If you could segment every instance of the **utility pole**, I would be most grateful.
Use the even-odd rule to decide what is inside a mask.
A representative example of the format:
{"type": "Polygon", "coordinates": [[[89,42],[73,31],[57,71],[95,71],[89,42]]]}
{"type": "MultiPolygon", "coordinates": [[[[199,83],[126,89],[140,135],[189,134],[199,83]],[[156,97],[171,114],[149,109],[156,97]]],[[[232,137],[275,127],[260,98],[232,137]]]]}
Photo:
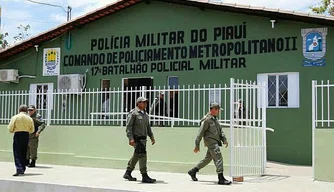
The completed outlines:
{"type": "Polygon", "coordinates": [[[32,0],[26,0],[33,3],[49,6],[62,8],[60,9],[64,10],[63,11],[67,13],[67,22],[71,20],[71,15],[72,7],[68,6],[66,11],[65,8],[59,5],[57,5],[46,3],[41,2],[32,0]]]}
{"type": "Polygon", "coordinates": [[[2,15],[1,14],[2,14],[1,10],[2,12],[1,6],[0,4],[0,50],[1,49],[3,42],[2,26],[1,23],[2,15]]]}
{"type": "MultiPolygon", "coordinates": [[[[68,23],[71,19],[71,15],[72,7],[68,6],[67,5],[67,10],[63,7],[62,6],[53,4],[45,3],[33,0],[25,0],[27,1],[38,4],[49,6],[61,8],[63,11],[67,13],[67,21],[68,23]]],[[[67,33],[67,41],[66,39],[67,43],[65,44],[67,44],[67,48],[70,49],[71,45],[71,33],[69,30],[67,33]]]]}
{"type": "Polygon", "coordinates": [[[67,22],[71,20],[71,13],[72,9],[69,5],[67,8],[67,22]]]}
{"type": "Polygon", "coordinates": [[[2,9],[0,4],[0,33],[2,29],[1,26],[2,13],[2,9]]]}

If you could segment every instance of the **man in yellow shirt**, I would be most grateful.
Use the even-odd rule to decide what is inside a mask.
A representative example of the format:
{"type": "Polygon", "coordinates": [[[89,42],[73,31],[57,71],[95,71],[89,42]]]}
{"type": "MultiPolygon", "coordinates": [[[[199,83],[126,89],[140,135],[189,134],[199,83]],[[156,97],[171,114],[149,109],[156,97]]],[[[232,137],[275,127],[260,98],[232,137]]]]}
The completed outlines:
{"type": "Polygon", "coordinates": [[[33,133],[34,131],[34,126],[33,119],[27,115],[28,107],[25,105],[21,105],[19,108],[19,114],[16,115],[12,117],[8,127],[10,133],[14,133],[13,144],[13,151],[15,164],[16,168],[16,173],[12,176],[16,176],[23,175],[26,169],[27,160],[26,159],[27,152],[29,140],[29,133],[33,133]]]}

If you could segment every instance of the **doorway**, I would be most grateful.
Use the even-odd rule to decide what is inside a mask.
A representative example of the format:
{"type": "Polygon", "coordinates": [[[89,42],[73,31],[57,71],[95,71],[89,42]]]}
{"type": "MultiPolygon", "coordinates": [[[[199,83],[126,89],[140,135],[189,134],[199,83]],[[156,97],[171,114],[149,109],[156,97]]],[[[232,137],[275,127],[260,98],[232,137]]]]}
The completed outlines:
{"type": "Polygon", "coordinates": [[[53,83],[39,83],[37,84],[30,84],[29,104],[30,105],[35,105],[36,108],[39,114],[45,119],[50,119],[51,117],[51,110],[53,110],[54,99],[53,98],[53,83]]]}
{"type": "Polygon", "coordinates": [[[124,112],[128,112],[132,109],[136,107],[136,101],[138,97],[143,96],[149,100],[146,110],[148,113],[151,98],[154,98],[151,92],[146,90],[151,90],[153,85],[153,78],[150,77],[146,78],[124,78],[123,81],[123,87],[124,93],[123,97],[124,101],[124,112]]]}

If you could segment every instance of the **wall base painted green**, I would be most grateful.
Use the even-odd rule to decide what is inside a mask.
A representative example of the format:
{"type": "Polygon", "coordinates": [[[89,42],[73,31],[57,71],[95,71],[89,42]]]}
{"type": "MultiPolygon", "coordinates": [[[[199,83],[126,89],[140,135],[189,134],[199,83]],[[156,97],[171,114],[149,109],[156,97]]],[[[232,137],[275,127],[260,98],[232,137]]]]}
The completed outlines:
{"type": "MultiPolygon", "coordinates": [[[[128,145],[128,141],[126,137],[125,128],[113,127],[68,126],[64,127],[60,126],[48,126],[40,137],[39,151],[37,163],[65,165],[106,168],[125,169],[128,161],[133,152],[133,148],[128,145]]],[[[152,171],[177,172],[184,173],[193,167],[205,156],[206,151],[202,140],[201,151],[197,154],[193,153],[194,140],[199,128],[153,128],[156,140],[156,144],[153,146],[148,143],[148,169],[152,171]]],[[[8,131],[5,125],[0,125],[0,161],[13,161],[12,148],[12,136],[8,131]]],[[[225,174],[229,175],[229,148],[221,148],[224,159],[225,170],[225,174]]],[[[207,167],[200,171],[201,174],[215,174],[215,167],[212,161],[207,167]]],[[[225,128],[225,133],[229,136],[229,130],[225,128]]],[[[137,164],[137,171],[139,165],[137,164]]]]}
{"type": "Polygon", "coordinates": [[[333,147],[334,145],[334,129],[316,129],[315,134],[315,165],[314,163],[315,169],[315,180],[334,182],[334,165],[333,167],[334,157],[333,147]]]}

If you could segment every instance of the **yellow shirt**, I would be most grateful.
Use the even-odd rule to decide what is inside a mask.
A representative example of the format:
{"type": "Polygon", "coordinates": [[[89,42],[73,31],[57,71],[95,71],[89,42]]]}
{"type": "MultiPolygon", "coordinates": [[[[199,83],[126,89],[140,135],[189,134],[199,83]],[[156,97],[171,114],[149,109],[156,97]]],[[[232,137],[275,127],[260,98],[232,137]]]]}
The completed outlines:
{"type": "Polygon", "coordinates": [[[20,112],[20,113],[12,117],[10,122],[8,126],[8,128],[10,133],[21,132],[26,132],[33,133],[34,131],[34,124],[32,118],[27,115],[28,114],[24,112],[20,112]]]}

